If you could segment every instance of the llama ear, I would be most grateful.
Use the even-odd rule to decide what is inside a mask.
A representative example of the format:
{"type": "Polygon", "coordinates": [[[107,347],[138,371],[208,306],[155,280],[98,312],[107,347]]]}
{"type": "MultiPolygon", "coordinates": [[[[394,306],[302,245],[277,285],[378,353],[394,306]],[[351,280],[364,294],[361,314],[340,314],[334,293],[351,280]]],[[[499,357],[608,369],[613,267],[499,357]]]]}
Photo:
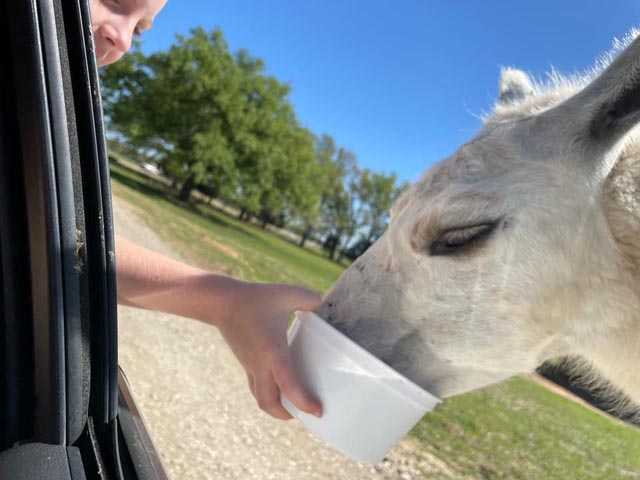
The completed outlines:
{"type": "Polygon", "coordinates": [[[540,116],[549,120],[546,127],[565,137],[567,146],[581,146],[583,160],[605,175],[609,172],[626,140],[640,121],[640,37],[636,37],[604,71],[582,90],[558,106],[549,110],[540,116]]]}
{"type": "Polygon", "coordinates": [[[588,128],[588,136],[592,141],[610,148],[616,144],[634,128],[640,120],[640,38],[636,38],[625,50],[603,73],[592,85],[588,90],[593,96],[593,109],[588,128]]]}
{"type": "Polygon", "coordinates": [[[501,70],[498,85],[498,93],[499,103],[505,104],[519,101],[532,94],[534,91],[533,83],[527,73],[521,70],[509,67],[503,67],[501,70]]]}

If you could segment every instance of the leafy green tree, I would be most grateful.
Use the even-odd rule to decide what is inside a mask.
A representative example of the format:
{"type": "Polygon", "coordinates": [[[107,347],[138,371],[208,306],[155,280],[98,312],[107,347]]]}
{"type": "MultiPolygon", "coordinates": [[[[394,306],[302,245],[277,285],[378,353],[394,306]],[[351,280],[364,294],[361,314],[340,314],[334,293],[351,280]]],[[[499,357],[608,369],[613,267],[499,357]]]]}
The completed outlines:
{"type": "Polygon", "coordinates": [[[370,169],[365,169],[361,173],[358,185],[356,187],[357,191],[358,201],[364,206],[362,216],[363,237],[370,245],[381,236],[387,228],[389,219],[389,212],[393,203],[396,199],[408,186],[406,182],[399,184],[395,173],[388,174],[372,172],[370,169]]]}
{"type": "Polygon", "coordinates": [[[177,36],[177,42],[168,51],[158,52],[146,57],[138,51],[124,62],[108,68],[103,75],[106,108],[110,119],[118,131],[133,143],[155,151],[164,171],[183,182],[179,197],[185,201],[196,184],[207,183],[209,189],[233,201],[245,216],[268,212],[270,216],[281,216],[295,206],[304,205],[298,181],[313,162],[312,140],[308,132],[300,127],[288,98],[290,87],[265,73],[264,63],[243,50],[232,56],[221,31],[206,32],[198,27],[188,36],[177,36]]]}
{"type": "Polygon", "coordinates": [[[347,150],[337,147],[334,140],[328,135],[323,135],[316,142],[316,161],[319,172],[315,178],[321,193],[320,207],[322,212],[320,228],[324,230],[326,247],[330,258],[340,260],[345,249],[359,236],[361,242],[367,246],[374,242],[386,229],[388,222],[388,212],[393,202],[406,186],[405,182],[399,185],[395,174],[375,173],[368,169],[360,170],[357,165],[355,156],[347,150]]]}
{"type": "Polygon", "coordinates": [[[265,192],[263,199],[263,210],[269,213],[270,217],[277,216],[283,224],[296,218],[311,222],[315,222],[319,214],[319,191],[314,183],[315,163],[312,133],[298,127],[291,129],[281,137],[280,147],[280,153],[276,158],[274,172],[274,188],[265,192]]]}
{"type": "Polygon", "coordinates": [[[349,232],[353,224],[353,211],[352,194],[348,186],[349,179],[357,172],[356,159],[355,155],[346,149],[336,146],[334,139],[328,135],[324,134],[316,141],[316,160],[319,174],[317,179],[320,195],[321,226],[325,237],[325,246],[329,253],[329,258],[334,259],[346,232],[349,232]]]}
{"type": "Polygon", "coordinates": [[[236,129],[242,125],[236,120],[242,116],[243,100],[240,90],[242,72],[236,65],[221,32],[217,30],[209,33],[198,27],[187,37],[178,35],[177,42],[169,50],[155,53],[147,57],[139,53],[130,60],[108,67],[103,75],[106,111],[114,127],[133,143],[154,149],[164,169],[184,183],[179,198],[187,199],[191,190],[211,173],[231,182],[237,179],[233,151],[236,129]]]}
{"type": "Polygon", "coordinates": [[[288,98],[290,87],[265,74],[263,63],[242,50],[236,55],[237,64],[244,74],[241,88],[246,98],[243,134],[237,140],[237,160],[241,174],[240,187],[234,201],[244,212],[255,215],[260,214],[264,224],[276,218],[283,220],[291,212],[312,216],[316,195],[307,188],[311,180],[310,169],[314,161],[312,135],[300,126],[288,98]]]}
{"type": "Polygon", "coordinates": [[[356,181],[352,182],[351,187],[354,193],[356,207],[354,207],[353,217],[355,224],[355,231],[351,230],[352,235],[345,240],[341,249],[339,260],[345,254],[352,258],[359,256],[383,234],[388,225],[390,208],[396,199],[409,185],[405,182],[398,185],[397,176],[393,173],[388,175],[383,173],[377,173],[367,169],[360,171],[356,181]],[[356,236],[360,237],[357,241],[353,241],[356,236]]]}
{"type": "Polygon", "coordinates": [[[197,27],[187,36],[178,36],[176,43],[167,50],[146,56],[137,48],[123,60],[101,71],[106,116],[118,138],[126,140],[127,146],[156,159],[166,173],[183,184],[178,197],[186,201],[195,185],[204,185],[210,194],[224,199],[239,207],[241,219],[259,215],[265,227],[267,223],[302,225],[301,247],[311,235],[324,235],[331,259],[359,234],[369,242],[378,237],[387,225],[386,213],[397,189],[395,175],[388,176],[358,169],[354,154],[338,146],[328,134],[317,138],[299,124],[289,98],[290,86],[267,74],[264,62],[243,49],[232,55],[221,31],[207,32],[197,27]]]}

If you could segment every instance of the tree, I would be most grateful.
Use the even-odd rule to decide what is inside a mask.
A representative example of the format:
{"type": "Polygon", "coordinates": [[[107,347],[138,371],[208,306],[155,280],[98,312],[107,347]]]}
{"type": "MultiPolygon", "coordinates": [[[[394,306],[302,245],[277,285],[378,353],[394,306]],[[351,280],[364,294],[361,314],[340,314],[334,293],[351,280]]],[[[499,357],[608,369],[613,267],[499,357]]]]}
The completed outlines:
{"type": "Polygon", "coordinates": [[[237,63],[244,74],[241,87],[246,100],[243,135],[238,140],[237,159],[241,173],[240,187],[234,201],[246,213],[262,216],[263,225],[275,219],[282,223],[290,213],[302,213],[306,216],[312,216],[316,195],[308,188],[311,182],[310,169],[313,163],[313,136],[300,126],[288,98],[290,87],[277,81],[274,77],[265,75],[263,63],[242,50],[236,55],[237,63]]]}
{"type": "Polygon", "coordinates": [[[282,154],[274,172],[274,190],[267,193],[264,203],[264,208],[273,214],[277,214],[285,223],[288,217],[302,219],[306,222],[315,222],[319,215],[319,199],[320,193],[315,183],[315,162],[313,146],[313,135],[306,130],[299,127],[291,129],[281,142],[282,154]],[[273,203],[274,191],[280,198],[273,203]]]}
{"type": "Polygon", "coordinates": [[[400,184],[397,183],[397,175],[394,173],[388,174],[372,172],[371,170],[365,169],[361,174],[360,181],[357,187],[358,200],[364,205],[363,220],[362,224],[364,228],[363,237],[370,244],[376,241],[384,232],[388,226],[389,216],[389,212],[393,203],[402,192],[408,187],[408,183],[404,182],[400,184]]]}
{"type": "Polygon", "coordinates": [[[181,183],[179,198],[187,201],[193,188],[199,185],[209,193],[239,206],[241,219],[259,216],[264,227],[270,222],[282,226],[290,222],[302,227],[301,247],[314,232],[325,237],[330,259],[350,245],[358,234],[369,242],[380,235],[386,224],[386,212],[394,194],[396,178],[358,169],[353,153],[337,145],[328,134],[317,138],[299,124],[289,98],[290,86],[265,73],[264,62],[243,49],[232,55],[221,31],[206,32],[199,27],[186,36],[177,36],[177,42],[167,50],[146,56],[138,49],[119,62],[101,71],[106,116],[117,136],[138,152],[153,156],[175,183],[181,183]]]}
{"type": "Polygon", "coordinates": [[[377,173],[365,168],[360,173],[357,181],[352,184],[355,195],[355,201],[359,205],[354,216],[357,220],[357,232],[359,239],[352,244],[353,236],[345,241],[344,248],[341,253],[352,259],[357,258],[383,234],[388,225],[390,208],[396,199],[407,187],[407,182],[397,185],[397,177],[395,173],[387,175],[383,173],[377,173]]]}
{"type": "Polygon", "coordinates": [[[232,56],[221,31],[206,32],[198,27],[188,36],[177,36],[177,42],[169,50],[146,57],[138,51],[123,64],[107,68],[103,76],[106,109],[113,126],[132,143],[153,149],[166,172],[183,182],[179,197],[185,201],[196,184],[207,183],[208,189],[232,200],[246,216],[267,212],[269,217],[282,216],[295,205],[305,204],[299,193],[305,190],[298,187],[299,175],[305,175],[313,161],[312,139],[309,133],[300,127],[288,98],[290,87],[265,73],[264,63],[243,50],[232,56]]]}
{"type": "Polygon", "coordinates": [[[118,63],[107,68],[103,76],[106,109],[113,126],[133,143],[154,148],[164,169],[183,182],[179,198],[187,199],[192,188],[211,174],[218,176],[230,190],[234,190],[233,182],[238,178],[234,157],[234,141],[242,124],[243,100],[240,90],[242,72],[236,65],[221,32],[217,30],[207,33],[198,27],[187,37],[178,35],[177,42],[169,50],[155,53],[147,57],[139,53],[123,66],[118,63]],[[124,86],[123,93],[114,92],[124,86]]]}
{"type": "Polygon", "coordinates": [[[325,247],[329,252],[329,258],[333,260],[340,246],[344,234],[350,230],[353,224],[352,215],[352,195],[348,187],[349,179],[357,172],[356,159],[354,154],[343,148],[337,147],[333,138],[328,135],[324,134],[316,141],[316,160],[318,176],[317,181],[320,197],[321,226],[325,235],[325,247]]]}

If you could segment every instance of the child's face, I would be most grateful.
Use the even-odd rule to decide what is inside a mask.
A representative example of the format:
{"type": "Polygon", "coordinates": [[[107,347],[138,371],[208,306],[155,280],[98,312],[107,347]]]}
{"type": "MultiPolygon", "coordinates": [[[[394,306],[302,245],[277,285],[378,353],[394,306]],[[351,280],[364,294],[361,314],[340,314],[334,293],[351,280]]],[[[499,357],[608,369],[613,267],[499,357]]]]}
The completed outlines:
{"type": "Polygon", "coordinates": [[[90,0],[90,6],[98,66],[108,65],[120,59],[131,47],[133,36],[150,28],[156,15],[166,4],[167,0],[90,0]]]}

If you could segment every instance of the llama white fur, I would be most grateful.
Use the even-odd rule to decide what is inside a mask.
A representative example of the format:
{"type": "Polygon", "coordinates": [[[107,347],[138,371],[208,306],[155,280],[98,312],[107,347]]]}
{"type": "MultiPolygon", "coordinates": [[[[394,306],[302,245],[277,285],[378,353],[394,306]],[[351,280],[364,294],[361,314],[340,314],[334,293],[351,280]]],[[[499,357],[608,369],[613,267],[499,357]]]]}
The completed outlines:
{"type": "Polygon", "coordinates": [[[545,359],[565,355],[581,356],[636,403],[640,403],[640,261],[640,144],[635,133],[640,117],[640,45],[640,43],[634,30],[622,41],[614,41],[614,51],[598,60],[592,72],[566,78],[553,71],[546,82],[537,81],[517,69],[503,69],[499,83],[499,99],[492,113],[485,116],[483,130],[449,157],[430,168],[395,204],[388,232],[345,272],[326,297],[319,313],[376,355],[437,395],[452,396],[535,368],[545,359]]]}

